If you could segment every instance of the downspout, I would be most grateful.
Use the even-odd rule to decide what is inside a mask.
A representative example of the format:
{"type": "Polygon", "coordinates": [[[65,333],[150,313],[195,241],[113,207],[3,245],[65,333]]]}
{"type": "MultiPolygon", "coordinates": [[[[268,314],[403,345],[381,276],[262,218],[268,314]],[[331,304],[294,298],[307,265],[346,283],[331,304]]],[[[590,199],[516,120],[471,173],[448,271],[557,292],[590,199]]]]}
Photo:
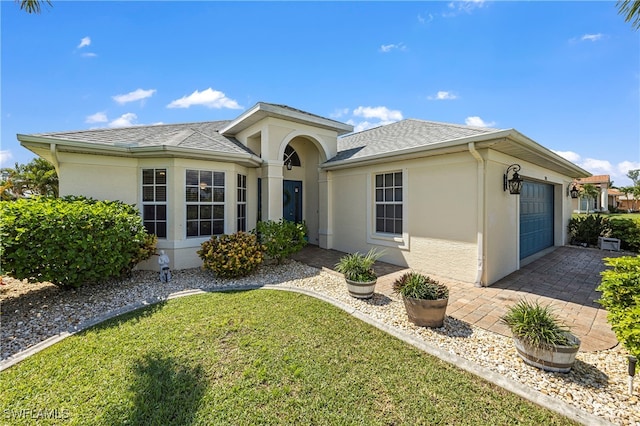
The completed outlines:
{"type": "Polygon", "coordinates": [[[483,283],[482,281],[484,270],[484,250],[485,210],[484,205],[485,193],[485,183],[484,160],[475,148],[475,143],[471,141],[468,145],[468,149],[471,154],[477,161],[477,216],[477,272],[474,284],[477,287],[483,287],[483,283]]]}
{"type": "Polygon", "coordinates": [[[60,176],[59,165],[59,160],[57,150],[57,146],[55,143],[51,143],[53,144],[50,144],[50,149],[52,161],[52,163],[55,169],[58,176],[59,177],[60,176]]]}

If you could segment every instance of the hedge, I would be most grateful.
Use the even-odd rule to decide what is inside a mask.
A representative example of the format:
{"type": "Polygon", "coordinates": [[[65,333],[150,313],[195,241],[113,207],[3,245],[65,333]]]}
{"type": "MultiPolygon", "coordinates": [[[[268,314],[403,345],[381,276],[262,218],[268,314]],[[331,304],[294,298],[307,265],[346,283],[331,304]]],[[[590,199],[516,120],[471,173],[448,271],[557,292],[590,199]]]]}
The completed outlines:
{"type": "Polygon", "coordinates": [[[84,284],[100,282],[125,275],[131,271],[137,263],[148,258],[155,253],[156,238],[146,232],[136,207],[117,201],[99,201],[82,197],[49,198],[39,197],[0,202],[0,254],[3,272],[17,279],[26,279],[30,282],[48,281],[61,287],[78,287],[84,284]]]}

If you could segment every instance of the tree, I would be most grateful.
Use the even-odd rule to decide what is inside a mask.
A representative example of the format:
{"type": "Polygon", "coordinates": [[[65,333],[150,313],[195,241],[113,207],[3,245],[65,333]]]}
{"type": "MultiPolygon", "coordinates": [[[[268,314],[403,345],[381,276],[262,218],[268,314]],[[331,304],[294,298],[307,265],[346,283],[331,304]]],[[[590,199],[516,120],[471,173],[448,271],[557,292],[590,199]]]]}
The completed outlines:
{"type": "Polygon", "coordinates": [[[640,169],[635,169],[637,170],[629,170],[626,176],[633,181],[635,187],[640,185],[640,169]]]}
{"type": "Polygon", "coordinates": [[[625,16],[625,22],[632,22],[632,27],[638,30],[640,27],[640,0],[621,0],[617,1],[618,13],[625,16]]]}
{"type": "MultiPolygon", "coordinates": [[[[589,200],[594,200],[594,201],[598,198],[600,194],[600,190],[596,186],[592,184],[587,183],[582,185],[582,187],[580,191],[581,196],[588,199],[589,200]]],[[[587,208],[587,212],[589,210],[588,206],[587,208]]]]}
{"type": "Polygon", "coordinates": [[[0,185],[2,192],[2,199],[13,199],[22,198],[32,195],[38,195],[58,197],[58,178],[54,166],[47,161],[41,158],[35,158],[30,163],[23,165],[16,163],[14,169],[8,168],[2,169],[3,175],[7,176],[7,180],[0,185]]]}
{"type": "Polygon", "coordinates": [[[19,2],[21,11],[24,10],[28,13],[33,13],[38,14],[41,12],[43,4],[50,6],[52,6],[51,0],[16,0],[14,1],[19,2]]]}

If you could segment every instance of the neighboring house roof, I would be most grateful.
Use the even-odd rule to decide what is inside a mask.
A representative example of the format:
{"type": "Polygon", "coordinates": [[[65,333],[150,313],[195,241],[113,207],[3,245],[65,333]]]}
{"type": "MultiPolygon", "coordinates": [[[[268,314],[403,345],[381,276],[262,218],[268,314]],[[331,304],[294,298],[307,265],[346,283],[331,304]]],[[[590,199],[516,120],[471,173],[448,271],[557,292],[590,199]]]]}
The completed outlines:
{"type": "Polygon", "coordinates": [[[596,175],[588,177],[582,178],[581,178],[576,181],[576,183],[581,184],[587,184],[585,183],[594,184],[605,183],[609,184],[610,182],[610,175],[596,175]]]}
{"type": "Polygon", "coordinates": [[[209,122],[140,126],[121,128],[85,130],[79,131],[44,133],[30,135],[39,138],[60,140],[115,147],[138,148],[168,146],[194,149],[232,154],[243,153],[253,154],[251,150],[232,137],[224,136],[219,133],[219,129],[227,125],[230,120],[209,122]]]}
{"type": "Polygon", "coordinates": [[[412,148],[425,147],[447,141],[455,140],[478,135],[486,134],[498,131],[498,129],[489,129],[413,119],[407,119],[401,121],[367,130],[338,139],[338,154],[328,162],[352,159],[358,159],[376,155],[397,152],[412,148]]]}

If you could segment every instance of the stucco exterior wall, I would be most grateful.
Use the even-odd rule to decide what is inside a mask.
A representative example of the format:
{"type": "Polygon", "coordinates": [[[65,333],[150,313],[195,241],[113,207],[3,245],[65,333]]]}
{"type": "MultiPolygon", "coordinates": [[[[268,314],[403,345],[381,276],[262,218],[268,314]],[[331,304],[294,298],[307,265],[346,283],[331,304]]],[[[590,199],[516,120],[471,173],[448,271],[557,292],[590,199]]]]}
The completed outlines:
{"type": "Polygon", "coordinates": [[[364,253],[373,245],[386,252],[382,260],[443,277],[473,282],[477,272],[477,215],[476,186],[468,184],[475,181],[476,171],[476,161],[467,153],[385,163],[381,165],[359,167],[347,170],[330,171],[331,186],[333,190],[331,197],[332,233],[333,248],[347,252],[359,251],[364,253]],[[376,173],[402,171],[405,194],[404,234],[395,238],[375,233],[373,188],[376,173]]]}
{"type": "Polygon", "coordinates": [[[136,184],[139,180],[137,170],[137,160],[123,157],[113,157],[67,153],[59,153],[59,190],[61,196],[72,195],[85,195],[101,200],[118,200],[130,204],[138,204],[138,189],[136,184]]]}

